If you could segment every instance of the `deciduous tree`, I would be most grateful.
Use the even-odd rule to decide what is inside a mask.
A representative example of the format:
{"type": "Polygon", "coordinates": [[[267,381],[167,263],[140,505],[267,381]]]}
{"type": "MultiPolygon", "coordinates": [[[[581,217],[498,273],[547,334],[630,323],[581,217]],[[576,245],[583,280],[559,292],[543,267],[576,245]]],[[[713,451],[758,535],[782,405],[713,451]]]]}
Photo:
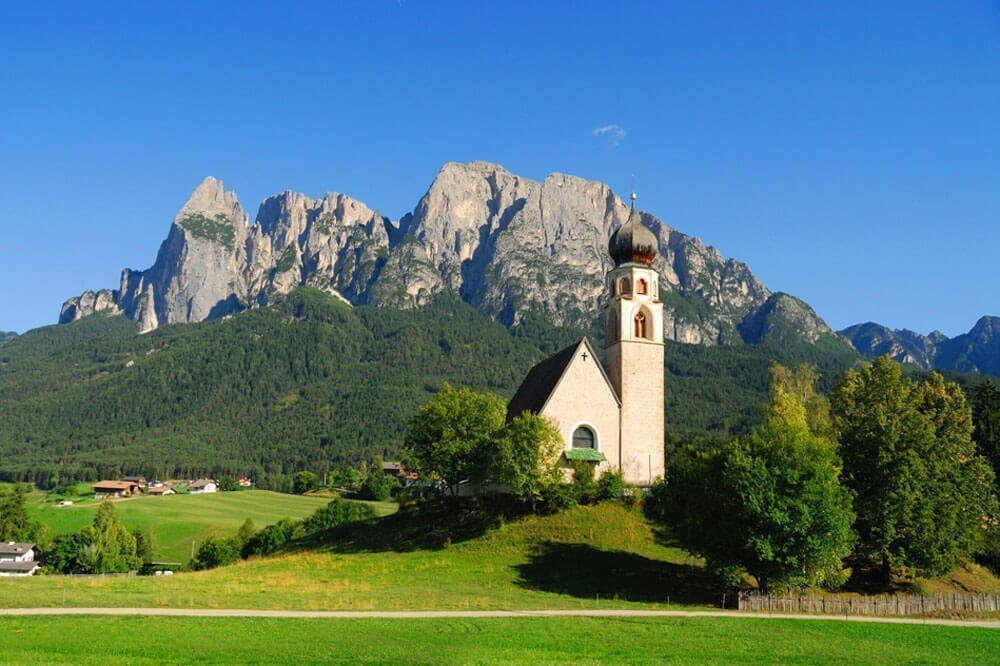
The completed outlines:
{"type": "Polygon", "coordinates": [[[481,480],[486,476],[490,452],[504,426],[506,411],[505,403],[495,395],[475,392],[466,388],[456,389],[446,383],[434,398],[421,407],[410,422],[404,441],[404,455],[411,465],[425,475],[439,475],[444,481],[451,495],[456,495],[459,483],[468,479],[481,480]]]}

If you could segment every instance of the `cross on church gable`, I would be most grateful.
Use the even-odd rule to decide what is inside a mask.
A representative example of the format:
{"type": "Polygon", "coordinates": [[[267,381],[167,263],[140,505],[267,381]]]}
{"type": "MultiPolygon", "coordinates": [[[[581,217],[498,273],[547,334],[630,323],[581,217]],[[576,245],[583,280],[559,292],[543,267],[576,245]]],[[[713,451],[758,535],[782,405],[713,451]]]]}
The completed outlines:
{"type": "Polygon", "coordinates": [[[580,357],[584,360],[582,361],[586,361],[588,357],[588,355],[585,350],[580,357]]]}

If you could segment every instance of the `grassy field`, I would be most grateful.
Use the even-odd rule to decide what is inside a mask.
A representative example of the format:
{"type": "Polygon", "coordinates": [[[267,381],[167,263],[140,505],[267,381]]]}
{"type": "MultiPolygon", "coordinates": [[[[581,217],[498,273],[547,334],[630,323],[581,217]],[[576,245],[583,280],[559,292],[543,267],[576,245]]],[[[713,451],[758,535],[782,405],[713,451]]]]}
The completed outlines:
{"type": "Polygon", "coordinates": [[[310,664],[331,663],[601,663],[960,664],[995,663],[1000,650],[1000,631],[977,628],[733,618],[559,618],[335,620],[200,618],[38,617],[34,618],[0,618],[0,662],[41,664],[282,663],[310,664]]]}
{"type": "Polygon", "coordinates": [[[715,602],[718,583],[707,577],[699,562],[679,549],[664,545],[638,510],[629,510],[615,503],[590,507],[578,507],[555,515],[508,520],[483,514],[417,515],[404,511],[295,553],[246,561],[218,569],[163,577],[110,577],[96,578],[38,577],[0,580],[0,606],[116,606],[371,610],[444,609],[662,607],[683,604],[708,607],[715,602]]]}
{"type": "MultiPolygon", "coordinates": [[[[140,497],[114,501],[123,523],[130,529],[138,527],[150,530],[154,538],[156,558],[161,561],[184,563],[191,559],[192,543],[196,546],[210,536],[232,536],[249,516],[258,529],[284,518],[301,519],[331,501],[326,497],[299,496],[260,490],[246,490],[237,492],[223,492],[193,495],[180,494],[161,497],[140,497]]],[[[51,527],[55,533],[74,532],[92,522],[98,503],[88,497],[74,498],[74,506],[61,507],[49,496],[35,491],[29,504],[29,517],[51,527]]],[[[379,516],[395,511],[395,505],[387,503],[373,503],[379,516]]]]}

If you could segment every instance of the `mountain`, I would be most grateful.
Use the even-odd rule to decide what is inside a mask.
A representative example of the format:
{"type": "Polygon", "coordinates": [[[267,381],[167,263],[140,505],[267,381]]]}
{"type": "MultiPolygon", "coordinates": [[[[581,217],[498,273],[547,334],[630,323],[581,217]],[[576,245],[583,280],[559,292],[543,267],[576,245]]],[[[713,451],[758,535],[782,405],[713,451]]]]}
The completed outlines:
{"type": "MultiPolygon", "coordinates": [[[[143,271],[123,270],[118,290],[87,291],[63,304],[59,322],[68,323],[95,312],[123,313],[144,332],[172,323],[205,321],[266,304],[300,286],[314,286],[356,305],[376,305],[407,309],[424,306],[438,293],[455,294],[483,314],[513,329],[539,322],[595,330],[600,319],[605,274],[612,264],[606,248],[611,233],[627,219],[628,206],[604,184],[555,173],[541,182],[522,178],[495,164],[445,164],[412,212],[395,222],[347,195],[331,193],[317,200],[289,191],[265,199],[251,225],[236,197],[214,178],[205,179],[177,214],[153,266],[143,271]]],[[[652,214],[642,213],[642,220],[658,237],[662,297],[665,304],[665,339],[713,345],[759,340],[768,317],[783,316],[786,331],[801,325],[806,339],[828,329],[808,306],[782,298],[777,301],[744,263],[723,257],[718,250],[676,230],[652,214]]]]}
{"type": "Polygon", "coordinates": [[[937,331],[924,335],[906,329],[894,330],[871,322],[850,327],[839,332],[841,336],[849,341],[861,355],[872,357],[888,355],[895,360],[916,365],[927,370],[951,370],[967,373],[1000,375],[1000,317],[985,316],[981,318],[969,332],[950,338],[937,331]]]}
{"type": "Polygon", "coordinates": [[[14,332],[10,332],[0,331],[0,345],[12,339],[17,337],[18,334],[14,332]]]}
{"type": "MultiPolygon", "coordinates": [[[[511,331],[447,291],[434,296],[421,308],[399,309],[369,305],[350,307],[340,299],[313,288],[300,287],[273,300],[270,307],[254,308],[212,321],[162,326],[144,335],[123,315],[96,314],[71,323],[34,329],[0,346],[0,480],[32,480],[44,485],[137,473],[161,478],[250,473],[264,487],[287,488],[296,471],[341,468],[380,453],[397,454],[408,418],[446,382],[510,397],[529,368],[553,351],[578,338],[582,331],[538,323],[511,331]]],[[[712,346],[667,342],[665,353],[665,423],[671,436],[729,435],[745,431],[760,421],[767,398],[769,368],[772,362],[817,364],[827,386],[858,358],[854,352],[836,355],[819,344],[776,344],[766,340],[760,344],[712,346]]]]}

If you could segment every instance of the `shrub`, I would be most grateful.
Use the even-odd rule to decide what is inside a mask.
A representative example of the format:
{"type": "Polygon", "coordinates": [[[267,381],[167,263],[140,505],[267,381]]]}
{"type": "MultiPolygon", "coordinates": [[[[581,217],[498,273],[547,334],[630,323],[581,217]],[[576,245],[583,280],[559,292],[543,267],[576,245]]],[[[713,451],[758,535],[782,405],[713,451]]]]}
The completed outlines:
{"type": "Polygon", "coordinates": [[[597,501],[605,501],[622,499],[625,491],[625,484],[623,476],[620,471],[609,471],[602,474],[598,481],[595,494],[597,501]]]}

